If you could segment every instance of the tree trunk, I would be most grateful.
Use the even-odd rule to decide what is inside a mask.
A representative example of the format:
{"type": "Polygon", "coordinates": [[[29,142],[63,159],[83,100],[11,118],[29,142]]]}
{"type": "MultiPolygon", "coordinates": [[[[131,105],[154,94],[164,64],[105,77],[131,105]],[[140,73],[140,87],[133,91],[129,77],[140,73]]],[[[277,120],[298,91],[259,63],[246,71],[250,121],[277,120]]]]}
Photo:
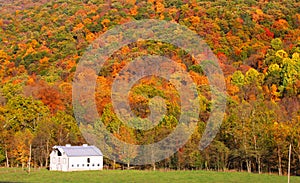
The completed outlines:
{"type": "Polygon", "coordinates": [[[154,152],[152,147],[151,149],[151,161],[153,162],[152,165],[154,172],[156,169],[156,165],[154,159],[154,152]]]}
{"type": "MultiPolygon", "coordinates": [[[[298,152],[300,152],[300,140],[298,143],[298,152]]],[[[300,154],[298,153],[297,152],[298,156],[298,160],[300,164],[300,154]]]]}
{"type": "Polygon", "coordinates": [[[46,146],[46,152],[45,163],[46,169],[48,167],[48,163],[49,149],[49,142],[47,139],[46,146]]]}
{"type": "Polygon", "coordinates": [[[30,144],[29,158],[28,161],[28,171],[29,175],[30,173],[31,168],[30,170],[31,167],[31,155],[32,149],[32,145],[30,144]]]}
{"type": "Polygon", "coordinates": [[[248,160],[248,151],[246,143],[246,140],[244,140],[244,147],[245,157],[247,172],[250,173],[251,173],[251,160],[248,160]]]}
{"type": "Polygon", "coordinates": [[[113,170],[115,170],[116,160],[114,158],[113,163],[113,170]]]}
{"type": "Polygon", "coordinates": [[[240,170],[242,173],[243,169],[243,163],[244,162],[240,161],[240,170]]]}
{"type": "Polygon", "coordinates": [[[6,167],[9,167],[9,163],[8,154],[7,150],[5,150],[6,162],[6,167]]]}
{"type": "Polygon", "coordinates": [[[289,146],[289,152],[288,165],[288,183],[290,183],[290,172],[291,158],[291,143],[289,146]]]}
{"type": "Polygon", "coordinates": [[[177,170],[180,170],[181,168],[181,152],[178,151],[177,156],[177,160],[178,158],[177,163],[177,170]]]}
{"type": "Polygon", "coordinates": [[[258,168],[258,173],[261,174],[261,158],[259,152],[258,154],[257,146],[257,142],[256,137],[257,136],[253,135],[254,142],[254,146],[256,155],[256,162],[258,166],[257,170],[258,168]]]}
{"type": "Polygon", "coordinates": [[[261,171],[261,157],[259,155],[257,160],[258,166],[258,170],[259,174],[263,173],[261,171]]]}
{"type": "Polygon", "coordinates": [[[251,160],[246,160],[247,172],[250,173],[251,173],[251,160]]]}
{"type": "Polygon", "coordinates": [[[278,156],[278,173],[281,177],[282,173],[282,162],[280,149],[278,146],[278,152],[277,150],[278,156]]]}

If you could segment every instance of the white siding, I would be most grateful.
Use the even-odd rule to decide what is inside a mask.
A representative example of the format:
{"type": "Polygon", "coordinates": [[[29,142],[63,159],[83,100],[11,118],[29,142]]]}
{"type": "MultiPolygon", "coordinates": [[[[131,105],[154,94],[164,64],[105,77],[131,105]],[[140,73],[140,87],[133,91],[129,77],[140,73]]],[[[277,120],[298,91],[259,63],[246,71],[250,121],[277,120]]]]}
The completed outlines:
{"type": "Polygon", "coordinates": [[[50,155],[50,170],[61,171],[68,171],[68,157],[64,154],[61,155],[63,156],[58,156],[56,152],[55,154],[55,151],[52,151],[50,155]]]}
{"type": "Polygon", "coordinates": [[[101,156],[88,156],[84,157],[70,157],[69,160],[69,169],[70,171],[87,170],[102,170],[103,168],[103,157],[101,156]],[[89,158],[89,163],[88,161],[89,158]]]}

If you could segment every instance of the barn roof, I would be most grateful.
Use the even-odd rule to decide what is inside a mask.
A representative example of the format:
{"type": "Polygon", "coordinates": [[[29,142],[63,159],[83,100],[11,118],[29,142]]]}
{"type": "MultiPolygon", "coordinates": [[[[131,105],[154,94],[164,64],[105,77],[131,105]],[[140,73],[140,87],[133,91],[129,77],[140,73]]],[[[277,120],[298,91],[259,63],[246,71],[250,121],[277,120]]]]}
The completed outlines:
{"type": "Polygon", "coordinates": [[[70,157],[87,156],[103,156],[102,152],[96,147],[94,146],[55,146],[52,148],[56,149],[61,150],[66,153],[66,155],[70,157]]]}

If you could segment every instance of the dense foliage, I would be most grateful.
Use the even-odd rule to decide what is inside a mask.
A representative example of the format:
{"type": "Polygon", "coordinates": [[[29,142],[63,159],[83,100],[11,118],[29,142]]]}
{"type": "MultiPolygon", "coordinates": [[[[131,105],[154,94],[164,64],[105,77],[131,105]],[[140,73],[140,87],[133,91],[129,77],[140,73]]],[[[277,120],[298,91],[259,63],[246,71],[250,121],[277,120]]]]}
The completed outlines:
{"type": "MultiPolygon", "coordinates": [[[[189,28],[204,38],[218,58],[226,79],[228,97],[225,117],[218,135],[210,146],[203,151],[198,151],[198,144],[210,112],[211,101],[209,83],[201,68],[194,63],[190,55],[171,45],[150,41],[142,41],[125,46],[112,56],[99,73],[96,94],[97,108],[107,129],[117,137],[127,142],[143,144],[152,143],[163,138],[175,128],[178,122],[179,109],[178,98],[173,86],[155,77],[145,78],[135,85],[129,97],[130,104],[134,113],[142,117],[149,115],[148,101],[152,98],[159,95],[167,100],[167,115],[155,129],[147,131],[139,131],[126,127],[113,112],[110,96],[112,80],[124,66],[133,58],[148,54],[167,55],[188,71],[197,85],[201,102],[198,128],[188,143],[169,158],[153,165],[159,168],[184,169],[203,169],[224,170],[228,169],[245,170],[249,172],[276,172],[282,174],[287,172],[288,146],[292,144],[292,172],[297,173],[300,163],[300,4],[297,0],[275,1],[260,1],[248,0],[230,1],[220,0],[216,1],[184,0],[152,0],[144,1],[136,0],[110,1],[96,0],[59,0],[42,3],[28,1],[24,7],[21,0],[2,4],[0,16],[0,74],[1,80],[0,107],[0,162],[8,166],[27,165],[30,147],[32,145],[32,163],[36,166],[48,166],[48,158],[52,145],[81,144],[85,141],[81,135],[72,110],[72,83],[77,64],[88,45],[101,34],[117,25],[131,21],[149,18],[176,22],[189,28]]],[[[108,165],[113,166],[113,161],[105,160],[108,165]]],[[[124,158],[134,158],[134,151],[131,157],[124,158]]]]}

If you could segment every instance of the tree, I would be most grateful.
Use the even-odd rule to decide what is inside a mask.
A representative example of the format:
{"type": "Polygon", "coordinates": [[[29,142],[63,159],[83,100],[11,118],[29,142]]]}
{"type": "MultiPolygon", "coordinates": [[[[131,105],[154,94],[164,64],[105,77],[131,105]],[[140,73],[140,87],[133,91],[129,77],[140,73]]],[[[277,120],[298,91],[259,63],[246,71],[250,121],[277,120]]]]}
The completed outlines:
{"type": "Polygon", "coordinates": [[[289,144],[287,141],[287,138],[290,133],[290,130],[288,126],[284,123],[282,123],[274,122],[272,130],[274,131],[274,139],[276,143],[277,147],[278,166],[278,173],[279,175],[283,175],[282,162],[283,155],[283,151],[289,148],[287,148],[289,144]]]}
{"type": "Polygon", "coordinates": [[[241,71],[238,71],[234,72],[232,76],[232,80],[231,80],[233,84],[239,87],[240,87],[244,86],[245,82],[245,77],[241,71]]]}
{"type": "Polygon", "coordinates": [[[32,132],[28,129],[23,130],[25,131],[19,131],[15,133],[14,138],[14,147],[16,147],[12,150],[12,154],[16,159],[16,161],[21,163],[23,169],[25,166],[28,162],[29,159],[31,155],[30,153],[31,151],[31,145],[33,137],[33,136],[32,132]]]}
{"type": "Polygon", "coordinates": [[[12,98],[7,102],[5,115],[6,121],[6,128],[8,129],[12,129],[15,131],[19,131],[28,128],[32,131],[34,131],[37,125],[37,122],[42,116],[47,115],[48,109],[39,101],[35,100],[31,97],[26,98],[19,95],[12,98]]]}
{"type": "Polygon", "coordinates": [[[48,161],[50,153],[51,147],[55,145],[56,145],[55,136],[55,125],[52,120],[50,116],[45,116],[38,121],[36,131],[35,129],[33,140],[32,138],[33,156],[33,160],[35,161],[35,165],[39,164],[41,168],[42,167],[48,167],[49,162],[48,161]]]}
{"type": "Polygon", "coordinates": [[[130,166],[130,162],[136,157],[137,153],[137,148],[134,146],[136,141],[133,135],[133,132],[123,126],[120,129],[120,133],[116,134],[115,132],[114,136],[115,136],[120,140],[124,142],[120,145],[124,147],[116,147],[120,153],[119,155],[119,159],[123,161],[123,162],[127,164],[127,167],[129,170],[130,166]]]}
{"type": "Polygon", "coordinates": [[[74,117],[62,111],[58,111],[51,119],[52,122],[54,127],[53,126],[54,132],[53,137],[56,143],[56,145],[75,144],[80,144],[84,142],[83,140],[77,124],[74,117]]]}

